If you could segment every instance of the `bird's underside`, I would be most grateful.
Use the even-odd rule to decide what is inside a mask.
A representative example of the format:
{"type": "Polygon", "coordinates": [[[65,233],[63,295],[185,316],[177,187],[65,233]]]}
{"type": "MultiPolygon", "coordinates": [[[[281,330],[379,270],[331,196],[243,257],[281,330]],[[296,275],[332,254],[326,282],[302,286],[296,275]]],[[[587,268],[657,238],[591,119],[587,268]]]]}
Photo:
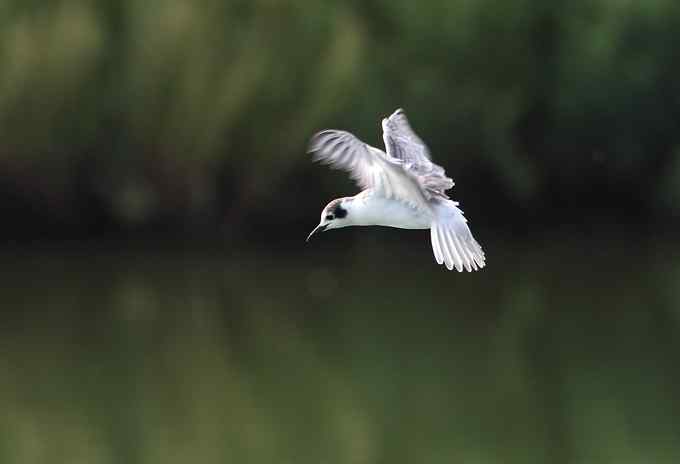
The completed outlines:
{"type": "Polygon", "coordinates": [[[366,144],[347,131],[327,130],[318,133],[312,138],[309,149],[314,159],[335,168],[346,170],[364,191],[353,199],[373,198],[372,203],[357,213],[358,222],[349,225],[386,225],[399,227],[406,222],[413,221],[428,227],[402,227],[407,228],[430,228],[432,247],[436,261],[450,269],[473,271],[485,267],[485,256],[481,247],[473,237],[461,210],[457,208],[458,203],[449,199],[445,192],[453,187],[454,183],[445,173],[444,169],[431,161],[429,151],[426,146],[410,127],[403,110],[399,109],[382,122],[386,152],[366,144]],[[394,203],[403,204],[405,209],[395,207],[394,203]]]}

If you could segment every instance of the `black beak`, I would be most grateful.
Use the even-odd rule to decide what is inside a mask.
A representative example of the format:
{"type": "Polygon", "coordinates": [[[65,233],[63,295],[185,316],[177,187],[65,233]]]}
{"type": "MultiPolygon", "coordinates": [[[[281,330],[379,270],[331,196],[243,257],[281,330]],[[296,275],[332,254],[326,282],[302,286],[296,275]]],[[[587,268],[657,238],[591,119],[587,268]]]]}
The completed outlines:
{"type": "Polygon", "coordinates": [[[306,240],[307,243],[313,235],[318,232],[323,232],[327,228],[328,224],[323,224],[325,225],[319,224],[309,235],[306,240]]]}

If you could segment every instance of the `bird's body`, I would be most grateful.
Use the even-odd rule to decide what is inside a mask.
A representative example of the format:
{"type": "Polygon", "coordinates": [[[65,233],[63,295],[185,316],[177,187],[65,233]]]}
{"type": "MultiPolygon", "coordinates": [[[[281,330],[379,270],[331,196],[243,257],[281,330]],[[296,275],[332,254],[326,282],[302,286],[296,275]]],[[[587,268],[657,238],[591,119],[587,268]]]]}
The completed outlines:
{"type": "Polygon", "coordinates": [[[408,229],[429,229],[432,221],[432,215],[427,211],[423,211],[417,210],[400,201],[385,197],[372,189],[368,189],[353,197],[349,197],[345,207],[350,211],[349,216],[353,216],[353,225],[362,226],[381,226],[408,229]]]}
{"type": "Polygon", "coordinates": [[[368,226],[372,225],[411,229],[430,229],[432,247],[436,261],[449,269],[466,270],[476,270],[485,266],[485,256],[480,246],[475,240],[457,203],[449,199],[445,191],[453,187],[453,181],[445,175],[444,169],[431,161],[428,149],[410,127],[403,111],[399,109],[382,122],[386,152],[366,144],[348,132],[332,130],[323,131],[315,135],[309,148],[316,160],[347,170],[362,188],[362,192],[355,196],[335,199],[322,210],[321,221],[308,238],[316,232],[347,226],[368,226]]]}

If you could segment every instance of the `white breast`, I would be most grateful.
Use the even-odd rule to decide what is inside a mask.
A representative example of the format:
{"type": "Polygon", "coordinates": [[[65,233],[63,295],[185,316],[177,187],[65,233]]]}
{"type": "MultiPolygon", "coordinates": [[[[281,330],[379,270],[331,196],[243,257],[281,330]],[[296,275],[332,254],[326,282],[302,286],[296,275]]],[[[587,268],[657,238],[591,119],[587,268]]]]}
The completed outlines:
{"type": "Polygon", "coordinates": [[[432,221],[432,217],[431,213],[419,210],[399,201],[365,193],[358,196],[353,199],[349,208],[349,215],[353,224],[363,226],[375,225],[407,229],[429,229],[432,221]]]}

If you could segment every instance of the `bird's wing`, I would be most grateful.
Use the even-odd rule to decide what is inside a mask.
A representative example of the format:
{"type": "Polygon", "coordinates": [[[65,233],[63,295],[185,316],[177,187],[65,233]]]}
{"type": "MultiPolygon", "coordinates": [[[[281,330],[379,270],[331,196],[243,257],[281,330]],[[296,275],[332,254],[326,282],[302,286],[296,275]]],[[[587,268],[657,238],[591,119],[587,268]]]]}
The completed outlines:
{"type": "Polygon", "coordinates": [[[444,169],[431,161],[429,150],[422,140],[418,137],[410,126],[403,109],[398,109],[390,117],[383,120],[383,138],[388,156],[401,162],[402,166],[416,178],[428,197],[441,197],[448,198],[444,192],[454,186],[452,179],[446,176],[444,169]]]}
{"type": "Polygon", "coordinates": [[[406,203],[415,208],[429,210],[430,206],[428,202],[430,196],[423,188],[419,178],[410,171],[404,168],[402,161],[388,156],[382,151],[363,142],[348,132],[336,130],[326,130],[316,134],[311,140],[308,151],[313,154],[314,161],[319,161],[332,167],[346,170],[362,189],[371,189],[386,198],[392,198],[406,203]]]}
{"type": "Polygon", "coordinates": [[[450,200],[443,200],[434,205],[435,219],[430,228],[432,246],[435,258],[438,264],[444,264],[451,271],[454,267],[460,272],[464,269],[468,271],[480,269],[485,266],[485,255],[479,243],[474,239],[461,210],[457,207],[457,203],[450,200]]]}

